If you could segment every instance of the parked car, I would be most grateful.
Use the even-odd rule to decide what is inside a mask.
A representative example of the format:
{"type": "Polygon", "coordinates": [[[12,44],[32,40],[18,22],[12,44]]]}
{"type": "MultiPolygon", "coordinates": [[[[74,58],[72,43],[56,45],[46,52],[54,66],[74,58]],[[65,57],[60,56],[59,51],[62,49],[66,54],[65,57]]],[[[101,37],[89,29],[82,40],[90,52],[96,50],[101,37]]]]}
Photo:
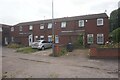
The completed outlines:
{"type": "Polygon", "coordinates": [[[35,48],[43,50],[47,48],[48,48],[52,47],[52,43],[49,42],[44,40],[37,40],[37,41],[32,43],[31,47],[34,48],[35,48]]]}

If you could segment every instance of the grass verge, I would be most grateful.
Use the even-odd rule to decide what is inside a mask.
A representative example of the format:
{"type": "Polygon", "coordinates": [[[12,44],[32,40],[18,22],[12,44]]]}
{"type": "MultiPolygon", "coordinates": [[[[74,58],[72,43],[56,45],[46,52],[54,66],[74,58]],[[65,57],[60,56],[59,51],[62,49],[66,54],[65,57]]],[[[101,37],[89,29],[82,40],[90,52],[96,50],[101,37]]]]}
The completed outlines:
{"type": "Polygon", "coordinates": [[[26,53],[32,53],[38,51],[38,49],[33,49],[30,47],[22,47],[24,48],[19,48],[15,51],[17,52],[26,53]]]}

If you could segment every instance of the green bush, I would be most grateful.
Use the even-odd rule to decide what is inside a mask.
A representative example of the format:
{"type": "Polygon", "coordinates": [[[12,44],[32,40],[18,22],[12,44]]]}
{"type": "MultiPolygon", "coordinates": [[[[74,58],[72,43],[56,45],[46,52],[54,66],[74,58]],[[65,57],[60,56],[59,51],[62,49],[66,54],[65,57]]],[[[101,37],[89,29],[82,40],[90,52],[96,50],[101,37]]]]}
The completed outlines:
{"type": "Polygon", "coordinates": [[[14,43],[12,43],[6,46],[9,48],[17,48],[24,47],[22,45],[14,43]]]}
{"type": "Polygon", "coordinates": [[[84,48],[83,41],[83,35],[79,35],[75,43],[74,44],[74,48],[84,48]]]}
{"type": "Polygon", "coordinates": [[[114,30],[110,33],[110,37],[111,36],[113,41],[115,42],[113,43],[119,43],[120,41],[120,28],[118,28],[114,30]]]}
{"type": "Polygon", "coordinates": [[[22,47],[24,48],[19,48],[15,51],[17,52],[28,53],[32,53],[38,51],[38,49],[33,49],[30,47],[22,47]]]}
{"type": "Polygon", "coordinates": [[[99,48],[120,48],[120,43],[114,43],[110,44],[100,45],[99,48]]]}
{"type": "Polygon", "coordinates": [[[64,55],[68,53],[67,52],[66,48],[62,48],[60,52],[58,53],[53,54],[53,53],[48,56],[50,56],[59,57],[64,55]]]}

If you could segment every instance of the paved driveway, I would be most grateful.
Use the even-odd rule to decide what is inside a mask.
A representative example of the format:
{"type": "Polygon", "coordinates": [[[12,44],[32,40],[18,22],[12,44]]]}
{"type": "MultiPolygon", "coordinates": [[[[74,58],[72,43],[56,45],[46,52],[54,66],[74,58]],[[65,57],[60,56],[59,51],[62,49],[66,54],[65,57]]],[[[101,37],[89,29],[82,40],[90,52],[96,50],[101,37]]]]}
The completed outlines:
{"type": "Polygon", "coordinates": [[[2,71],[3,77],[14,78],[118,78],[118,61],[116,60],[112,60],[94,59],[90,59],[87,57],[88,51],[89,50],[75,50],[74,52],[70,53],[67,55],[60,57],[53,57],[47,56],[47,54],[51,53],[52,50],[49,49],[45,51],[41,51],[34,53],[30,54],[26,54],[16,53],[14,49],[3,48],[2,57],[2,67],[3,73],[2,71]],[[46,55],[41,55],[45,53],[46,55]]]}

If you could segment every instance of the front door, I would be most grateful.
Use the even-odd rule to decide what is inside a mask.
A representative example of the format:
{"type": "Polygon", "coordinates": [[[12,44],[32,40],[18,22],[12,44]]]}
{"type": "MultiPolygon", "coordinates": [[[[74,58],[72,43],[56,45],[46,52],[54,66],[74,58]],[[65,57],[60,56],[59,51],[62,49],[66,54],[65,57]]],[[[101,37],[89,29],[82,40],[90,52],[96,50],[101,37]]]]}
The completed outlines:
{"type": "Polygon", "coordinates": [[[33,41],[33,35],[31,35],[33,34],[29,35],[29,45],[30,47],[33,41]]]}
{"type": "Polygon", "coordinates": [[[6,36],[5,39],[5,45],[8,45],[8,40],[6,36]]]}

